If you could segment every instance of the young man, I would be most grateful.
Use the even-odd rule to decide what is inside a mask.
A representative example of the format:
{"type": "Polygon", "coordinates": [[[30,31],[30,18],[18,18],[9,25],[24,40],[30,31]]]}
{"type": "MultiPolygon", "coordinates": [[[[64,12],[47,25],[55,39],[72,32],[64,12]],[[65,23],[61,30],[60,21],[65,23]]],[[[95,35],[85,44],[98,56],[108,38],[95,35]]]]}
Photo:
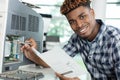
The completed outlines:
{"type": "MultiPolygon", "coordinates": [[[[75,33],[73,34],[68,42],[63,48],[71,57],[73,57],[77,54],[80,54],[87,69],[91,76],[92,80],[120,80],[120,30],[112,26],[105,25],[101,20],[96,20],[94,11],[90,6],[90,0],[65,0],[62,6],[61,7],[61,13],[66,16],[67,19],[71,27],[75,33]]],[[[23,46],[22,48],[23,52],[28,51],[28,55],[27,52],[25,54],[29,59],[39,64],[41,64],[46,67],[48,66],[44,63],[44,62],[39,59],[35,60],[36,56],[35,57],[31,56],[33,57],[30,56],[35,54],[29,54],[31,50],[30,46],[23,46]]],[[[61,80],[80,80],[77,78],[70,78],[57,74],[58,78],[59,76],[61,80]]],[[[33,41],[34,43],[34,40],[33,41]]]]}

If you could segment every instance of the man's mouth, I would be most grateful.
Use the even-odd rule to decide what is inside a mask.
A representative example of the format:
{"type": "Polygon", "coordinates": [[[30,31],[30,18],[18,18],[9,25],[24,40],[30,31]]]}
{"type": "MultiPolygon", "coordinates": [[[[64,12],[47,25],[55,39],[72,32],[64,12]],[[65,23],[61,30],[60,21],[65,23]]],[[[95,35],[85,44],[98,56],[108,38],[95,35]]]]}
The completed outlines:
{"type": "Polygon", "coordinates": [[[85,33],[87,30],[88,26],[85,26],[78,31],[81,33],[85,33]]]}

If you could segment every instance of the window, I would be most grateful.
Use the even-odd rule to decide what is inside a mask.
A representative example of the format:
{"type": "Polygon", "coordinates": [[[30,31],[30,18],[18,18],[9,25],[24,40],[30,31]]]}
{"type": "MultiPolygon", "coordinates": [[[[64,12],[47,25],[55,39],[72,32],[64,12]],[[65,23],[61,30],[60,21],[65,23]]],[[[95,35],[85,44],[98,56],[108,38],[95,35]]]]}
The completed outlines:
{"type": "Polygon", "coordinates": [[[119,11],[120,7],[120,0],[107,0],[106,11],[106,21],[105,19],[106,24],[109,24],[114,26],[120,28],[120,14],[119,16],[120,10],[119,11]]]}
{"type": "Polygon", "coordinates": [[[60,14],[60,7],[62,3],[64,0],[52,0],[54,1],[50,0],[21,0],[21,1],[30,3],[40,7],[40,9],[38,8],[32,8],[37,12],[43,14],[48,14],[52,15],[52,18],[49,26],[48,27],[47,31],[48,31],[47,35],[54,36],[59,36],[60,38],[60,42],[64,42],[67,41],[72,34],[73,32],[66,19],[63,15],[60,14]]]}
{"type": "Polygon", "coordinates": [[[41,1],[41,3],[35,5],[38,5],[41,9],[36,10],[38,9],[35,10],[40,13],[44,14],[48,13],[46,14],[51,14],[52,16],[52,18],[50,24],[48,28],[48,32],[47,35],[50,36],[59,36],[60,38],[60,42],[64,42],[67,41],[72,34],[73,32],[66,19],[63,15],[61,15],[60,11],[60,7],[63,1],[64,0],[53,0],[55,1],[51,3],[50,1],[49,3],[49,0],[45,3],[42,2],[42,0],[41,1]]]}

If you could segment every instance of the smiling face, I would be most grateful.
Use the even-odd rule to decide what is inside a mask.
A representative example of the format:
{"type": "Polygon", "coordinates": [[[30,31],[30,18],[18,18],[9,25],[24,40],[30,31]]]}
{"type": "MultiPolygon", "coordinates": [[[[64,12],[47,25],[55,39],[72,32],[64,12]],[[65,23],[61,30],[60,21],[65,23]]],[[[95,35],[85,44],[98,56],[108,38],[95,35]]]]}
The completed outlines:
{"type": "Polygon", "coordinates": [[[81,37],[85,39],[92,40],[96,35],[98,31],[98,29],[96,28],[99,28],[94,26],[96,26],[95,16],[94,11],[93,9],[81,6],[73,10],[67,14],[66,15],[68,21],[71,26],[71,27],[75,33],[76,33],[81,37]]]}

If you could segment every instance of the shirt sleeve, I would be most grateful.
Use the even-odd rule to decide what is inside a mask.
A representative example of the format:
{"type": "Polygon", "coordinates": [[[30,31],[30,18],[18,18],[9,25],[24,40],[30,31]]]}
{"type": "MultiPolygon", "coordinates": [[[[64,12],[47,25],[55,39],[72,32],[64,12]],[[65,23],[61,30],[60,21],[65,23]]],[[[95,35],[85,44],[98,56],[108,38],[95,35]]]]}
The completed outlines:
{"type": "Polygon", "coordinates": [[[116,44],[115,48],[114,49],[113,56],[113,60],[115,63],[115,70],[114,68],[117,80],[120,80],[120,42],[119,40],[116,44]]]}
{"type": "Polygon", "coordinates": [[[77,42],[76,39],[77,41],[77,36],[76,35],[72,35],[72,37],[71,37],[66,45],[65,44],[63,48],[68,54],[69,55],[72,57],[74,57],[78,52],[77,45],[76,47],[77,42]]]}

